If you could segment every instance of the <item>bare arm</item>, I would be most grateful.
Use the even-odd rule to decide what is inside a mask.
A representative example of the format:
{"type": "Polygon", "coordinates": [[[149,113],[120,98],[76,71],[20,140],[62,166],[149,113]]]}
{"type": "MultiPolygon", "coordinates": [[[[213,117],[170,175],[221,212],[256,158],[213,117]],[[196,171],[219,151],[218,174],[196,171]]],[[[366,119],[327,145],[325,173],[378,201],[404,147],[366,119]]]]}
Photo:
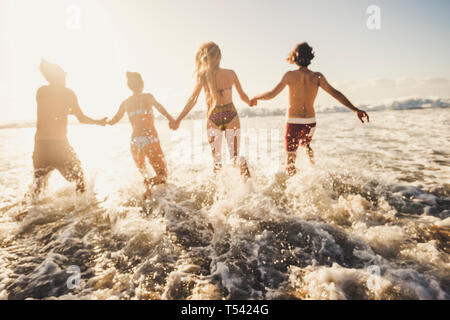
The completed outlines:
{"type": "Polygon", "coordinates": [[[342,93],[329,84],[327,80],[323,75],[319,73],[319,86],[329,94],[345,106],[356,113],[361,122],[364,123],[363,117],[364,119],[365,117],[369,123],[370,121],[369,117],[365,111],[360,110],[353,105],[342,93]]]}
{"type": "Polygon", "coordinates": [[[109,121],[108,120],[108,124],[112,126],[116,124],[122,119],[125,114],[126,110],[125,105],[125,103],[122,103],[118,111],[114,117],[109,121]]]}
{"type": "Polygon", "coordinates": [[[254,106],[255,104],[250,100],[248,96],[243,90],[240,82],[239,79],[234,71],[233,72],[234,84],[238,93],[239,94],[241,99],[250,106],[254,106]]]}
{"type": "Polygon", "coordinates": [[[151,95],[149,95],[151,105],[152,105],[164,116],[171,122],[175,121],[175,120],[160,103],[151,95]]]}
{"type": "Polygon", "coordinates": [[[74,93],[73,95],[70,107],[70,114],[74,115],[79,121],[80,123],[85,124],[89,124],[105,126],[107,118],[104,118],[100,120],[95,120],[85,115],[82,111],[78,103],[77,97],[74,93]]]}
{"type": "Polygon", "coordinates": [[[197,81],[197,83],[192,94],[188,100],[188,102],[176,121],[177,122],[179,123],[186,117],[196,104],[198,100],[198,98],[203,87],[203,84],[199,81],[197,81]]]}
{"type": "Polygon", "coordinates": [[[286,73],[283,77],[279,84],[272,90],[263,94],[258,95],[253,98],[255,100],[269,100],[274,98],[284,90],[288,83],[287,79],[288,75],[288,73],[286,73]]]}

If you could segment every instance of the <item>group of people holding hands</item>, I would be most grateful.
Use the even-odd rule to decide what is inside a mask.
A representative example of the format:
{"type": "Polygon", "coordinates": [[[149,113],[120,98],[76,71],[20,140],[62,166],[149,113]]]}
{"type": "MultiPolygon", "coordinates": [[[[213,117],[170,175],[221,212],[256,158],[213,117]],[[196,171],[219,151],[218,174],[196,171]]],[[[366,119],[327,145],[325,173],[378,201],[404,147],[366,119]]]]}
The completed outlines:
{"type": "Polygon", "coordinates": [[[111,119],[94,120],[84,114],[79,106],[75,93],[66,87],[66,74],[59,66],[43,60],[39,70],[50,84],[39,88],[37,95],[37,127],[33,157],[35,183],[34,194],[38,195],[44,188],[52,171],[56,169],[69,181],[76,182],[78,192],[85,192],[85,185],[83,172],[79,159],[67,139],[67,131],[68,115],[75,115],[82,124],[115,125],[127,114],[133,129],[131,140],[131,152],[136,165],[144,178],[145,190],[144,199],[150,198],[154,186],[166,183],[168,176],[167,166],[155,125],[153,107],[168,119],[170,128],[176,130],[196,104],[201,91],[205,92],[207,103],[206,119],[208,140],[211,147],[215,171],[222,169],[222,144],[224,136],[234,164],[240,167],[241,174],[246,180],[251,176],[246,159],[240,156],[240,120],[232,99],[233,87],[237,91],[241,99],[251,107],[256,106],[259,100],[271,100],[289,86],[289,106],[287,114],[285,141],[287,155],[286,170],[289,175],[296,175],[296,155],[299,147],[304,147],[310,160],[314,164],[314,156],[311,144],[316,126],[314,103],[320,87],[355,113],[362,122],[370,120],[366,112],[358,109],[340,92],[330,85],[323,74],[313,71],[308,68],[314,57],[313,49],[305,42],[298,44],[287,58],[289,62],[298,66],[296,70],[287,72],[273,90],[250,99],[243,89],[237,75],[233,70],[221,68],[220,64],[222,56],[219,46],[212,41],[201,45],[196,55],[196,85],[184,108],[178,118],[174,119],[152,94],[143,92],[144,82],[140,74],[135,72],[127,72],[127,84],[133,94],[123,102],[115,116],[111,119]],[[146,162],[147,158],[156,173],[152,178],[147,177],[146,162]]]}

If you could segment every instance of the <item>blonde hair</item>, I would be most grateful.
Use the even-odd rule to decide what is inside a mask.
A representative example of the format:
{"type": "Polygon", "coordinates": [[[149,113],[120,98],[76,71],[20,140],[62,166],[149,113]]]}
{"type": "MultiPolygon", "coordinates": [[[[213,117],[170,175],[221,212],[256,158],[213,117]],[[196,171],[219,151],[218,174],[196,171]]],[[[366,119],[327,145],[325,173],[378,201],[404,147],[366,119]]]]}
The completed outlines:
{"type": "Polygon", "coordinates": [[[139,73],[135,72],[127,72],[126,74],[128,82],[127,80],[128,87],[133,91],[136,92],[142,92],[144,87],[144,83],[142,77],[139,73]]]}
{"type": "Polygon", "coordinates": [[[220,65],[221,60],[222,56],[221,51],[219,47],[215,42],[209,42],[202,45],[199,49],[196,55],[196,69],[197,79],[204,84],[207,101],[208,106],[213,106],[217,100],[219,93],[217,86],[216,73],[220,65]]]}

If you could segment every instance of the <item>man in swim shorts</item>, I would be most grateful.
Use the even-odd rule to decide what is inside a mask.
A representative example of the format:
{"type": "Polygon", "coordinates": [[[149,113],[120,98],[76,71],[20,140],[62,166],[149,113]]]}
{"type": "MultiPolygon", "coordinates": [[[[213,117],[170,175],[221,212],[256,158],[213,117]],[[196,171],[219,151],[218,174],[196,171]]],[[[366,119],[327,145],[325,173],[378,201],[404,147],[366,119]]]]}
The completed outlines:
{"type": "Polygon", "coordinates": [[[67,136],[68,114],[75,115],[80,122],[86,124],[106,125],[106,118],[101,120],[94,120],[84,115],[79,106],[77,98],[74,92],[66,87],[66,73],[58,66],[42,59],[40,66],[40,71],[49,84],[38,89],[36,98],[37,100],[37,128],[35,138],[35,146],[33,155],[34,175],[35,181],[34,196],[39,195],[46,184],[50,174],[54,169],[58,170],[65,179],[72,182],[76,182],[76,190],[81,193],[85,191],[85,184],[81,164],[75,152],[68,142],[67,136]]]}
{"type": "Polygon", "coordinates": [[[251,101],[274,99],[287,85],[289,88],[289,108],[287,114],[287,120],[285,140],[287,156],[287,160],[286,169],[288,174],[292,176],[296,174],[296,170],[295,166],[298,147],[304,147],[312,164],[314,164],[314,155],[311,146],[312,139],[316,128],[316,122],[314,104],[319,88],[323,89],[333,97],[356,114],[363,124],[365,118],[369,123],[369,117],[366,112],[358,109],[340,92],[331,86],[326,79],[321,73],[312,71],[308,67],[315,56],[313,50],[305,41],[297,45],[288,58],[288,62],[295,64],[299,67],[298,70],[287,72],[281,81],[272,91],[257,96],[251,101]]]}

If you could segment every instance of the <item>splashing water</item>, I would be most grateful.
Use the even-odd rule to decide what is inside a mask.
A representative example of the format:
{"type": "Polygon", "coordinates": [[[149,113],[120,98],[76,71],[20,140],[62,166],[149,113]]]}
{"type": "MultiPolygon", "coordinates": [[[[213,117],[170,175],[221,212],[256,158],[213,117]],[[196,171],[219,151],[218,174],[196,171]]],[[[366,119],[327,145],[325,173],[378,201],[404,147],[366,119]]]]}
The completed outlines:
{"type": "MultiPolygon", "coordinates": [[[[450,116],[446,110],[417,110],[413,111],[382,111],[371,114],[373,123],[363,128],[350,114],[323,114],[318,117],[318,130],[313,144],[318,164],[312,168],[303,156],[299,159],[299,174],[289,180],[283,172],[282,130],[278,133],[277,151],[252,157],[243,141],[253,176],[249,183],[243,183],[236,168],[227,165],[216,177],[212,172],[208,148],[204,140],[200,145],[206,161],[179,163],[175,158],[178,138],[171,136],[164,123],[158,123],[163,148],[167,155],[170,173],[169,185],[156,188],[153,203],[145,205],[140,199],[143,187],[128,150],[129,124],[107,129],[76,126],[70,128],[70,139],[84,166],[89,182],[89,191],[81,197],[74,194],[74,186],[67,184],[56,174],[51,178],[49,191],[36,203],[21,200],[31,184],[32,129],[9,129],[0,131],[0,200],[0,299],[48,298],[71,299],[417,299],[450,299],[450,232],[449,165],[450,139],[448,127],[450,116]],[[79,287],[69,288],[70,266],[78,266],[80,273],[79,287]],[[278,164],[268,169],[267,160],[271,158],[278,164]]],[[[243,128],[283,129],[283,117],[243,119],[243,128]]],[[[269,144],[263,130],[257,145],[269,144]]],[[[192,121],[186,124],[187,133],[196,126],[192,121]]]]}

